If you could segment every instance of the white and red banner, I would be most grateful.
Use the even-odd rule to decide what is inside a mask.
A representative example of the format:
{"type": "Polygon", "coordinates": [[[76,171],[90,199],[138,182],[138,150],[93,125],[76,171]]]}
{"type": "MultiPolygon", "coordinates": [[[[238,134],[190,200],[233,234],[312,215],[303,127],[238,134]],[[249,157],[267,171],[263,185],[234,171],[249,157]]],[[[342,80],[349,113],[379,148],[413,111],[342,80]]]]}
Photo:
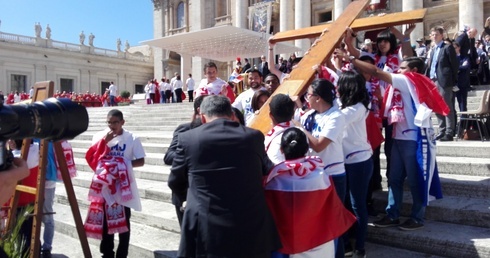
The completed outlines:
{"type": "Polygon", "coordinates": [[[341,235],[357,220],[344,206],[337,195],[330,177],[324,173],[322,160],[318,157],[305,157],[300,159],[285,161],[275,166],[266,179],[265,186],[266,199],[277,226],[284,247],[278,251],[284,254],[294,254],[301,253],[326,243],[341,235]]]}

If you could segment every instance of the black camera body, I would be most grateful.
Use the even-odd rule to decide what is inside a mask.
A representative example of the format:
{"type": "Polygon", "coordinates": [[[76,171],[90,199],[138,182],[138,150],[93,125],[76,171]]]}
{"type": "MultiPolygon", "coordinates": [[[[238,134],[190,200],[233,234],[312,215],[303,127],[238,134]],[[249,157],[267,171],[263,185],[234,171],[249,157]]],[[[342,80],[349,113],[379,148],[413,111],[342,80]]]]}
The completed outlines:
{"type": "Polygon", "coordinates": [[[6,149],[6,143],[8,139],[19,139],[34,138],[43,139],[51,141],[67,140],[72,139],[87,130],[89,121],[88,114],[86,108],[66,98],[50,98],[43,101],[38,101],[30,104],[10,105],[6,105],[0,104],[0,172],[9,168],[12,162],[13,158],[12,154],[6,149]]]}

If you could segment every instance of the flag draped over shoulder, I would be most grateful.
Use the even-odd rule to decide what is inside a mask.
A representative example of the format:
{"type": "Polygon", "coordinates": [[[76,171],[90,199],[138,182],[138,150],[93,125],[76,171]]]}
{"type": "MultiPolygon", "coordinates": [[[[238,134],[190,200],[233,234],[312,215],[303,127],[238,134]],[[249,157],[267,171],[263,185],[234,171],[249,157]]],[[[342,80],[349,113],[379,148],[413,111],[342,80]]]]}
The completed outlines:
{"type": "Polygon", "coordinates": [[[442,190],[440,182],[436,160],[436,150],[434,132],[430,119],[430,115],[420,115],[419,113],[435,112],[443,115],[447,115],[449,109],[444,100],[438,92],[435,84],[425,76],[415,73],[405,73],[406,83],[412,99],[412,103],[404,103],[411,106],[406,108],[412,108],[416,111],[414,124],[417,126],[417,149],[416,153],[417,161],[417,167],[418,185],[423,186],[419,188],[420,194],[423,198],[423,203],[426,207],[431,200],[442,198],[442,190]],[[417,122],[417,117],[421,117],[424,119],[417,122]]]}
{"type": "Polygon", "coordinates": [[[285,254],[294,254],[304,252],[334,239],[341,235],[353,224],[356,219],[344,206],[337,195],[330,177],[324,173],[323,163],[319,157],[306,157],[301,159],[285,161],[275,166],[271,171],[265,181],[266,199],[277,226],[283,246],[279,251],[285,254]]]}
{"type": "Polygon", "coordinates": [[[407,72],[409,73],[405,73],[406,76],[415,88],[416,94],[418,98],[418,103],[424,103],[434,112],[445,116],[449,114],[449,108],[440,94],[436,86],[430,79],[425,76],[421,74],[412,72],[407,72]]]}

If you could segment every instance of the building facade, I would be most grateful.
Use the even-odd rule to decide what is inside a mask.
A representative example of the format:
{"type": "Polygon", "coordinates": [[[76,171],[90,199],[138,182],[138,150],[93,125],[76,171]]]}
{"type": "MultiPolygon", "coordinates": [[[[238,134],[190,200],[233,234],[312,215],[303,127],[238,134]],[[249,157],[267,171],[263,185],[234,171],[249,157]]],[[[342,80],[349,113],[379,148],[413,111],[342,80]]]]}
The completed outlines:
{"type": "Polygon", "coordinates": [[[49,34],[42,38],[39,32],[33,37],[13,34],[5,32],[0,32],[0,89],[6,94],[17,91],[27,93],[36,81],[55,81],[55,91],[61,91],[80,93],[87,92],[101,94],[109,87],[111,80],[118,86],[119,93],[125,90],[131,93],[143,92],[144,87],[149,79],[153,78],[153,58],[152,49],[147,46],[121,49],[113,50],[98,48],[93,46],[93,40],[86,45],[84,41],[85,37],[80,36],[80,43],[76,44],[52,40],[49,34]]]}
{"type": "MultiPolygon", "coordinates": [[[[151,0],[154,4],[154,39],[187,33],[224,25],[232,25],[240,28],[256,30],[264,29],[266,33],[272,33],[308,27],[334,21],[352,0],[205,0],[151,0]],[[268,7],[269,11],[262,11],[268,7]]],[[[483,32],[484,19],[490,14],[490,0],[372,0],[362,17],[384,13],[400,12],[425,8],[429,9],[423,23],[418,24],[411,36],[411,40],[414,45],[417,38],[424,37],[429,40],[428,35],[431,27],[439,25],[444,26],[450,38],[465,25],[477,28],[479,33],[483,32]]],[[[192,73],[194,78],[203,78],[202,67],[210,60],[184,53],[173,52],[162,47],[154,50],[154,73],[157,78],[163,76],[170,77],[176,72],[183,74],[192,73]]],[[[225,78],[233,66],[232,59],[229,63],[217,62],[221,78],[225,78]]],[[[305,52],[310,46],[312,40],[296,40],[294,44],[305,52]]],[[[364,33],[360,33],[359,40],[362,41],[364,33]]]]}

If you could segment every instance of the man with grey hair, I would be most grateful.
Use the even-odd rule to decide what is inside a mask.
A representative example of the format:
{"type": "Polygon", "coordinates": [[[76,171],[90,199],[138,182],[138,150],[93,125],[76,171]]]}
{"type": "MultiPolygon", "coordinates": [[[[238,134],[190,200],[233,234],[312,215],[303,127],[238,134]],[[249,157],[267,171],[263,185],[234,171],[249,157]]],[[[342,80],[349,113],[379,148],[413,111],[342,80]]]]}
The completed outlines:
{"type": "Polygon", "coordinates": [[[219,95],[212,95],[204,99],[200,107],[200,114],[203,126],[178,134],[178,143],[168,182],[169,187],[177,194],[187,192],[187,198],[181,232],[181,239],[177,257],[236,257],[240,258],[259,257],[270,257],[271,252],[280,248],[280,240],[272,217],[266,203],[261,179],[273,165],[265,154],[264,136],[260,131],[246,127],[232,120],[233,114],[229,98],[219,95]]]}

